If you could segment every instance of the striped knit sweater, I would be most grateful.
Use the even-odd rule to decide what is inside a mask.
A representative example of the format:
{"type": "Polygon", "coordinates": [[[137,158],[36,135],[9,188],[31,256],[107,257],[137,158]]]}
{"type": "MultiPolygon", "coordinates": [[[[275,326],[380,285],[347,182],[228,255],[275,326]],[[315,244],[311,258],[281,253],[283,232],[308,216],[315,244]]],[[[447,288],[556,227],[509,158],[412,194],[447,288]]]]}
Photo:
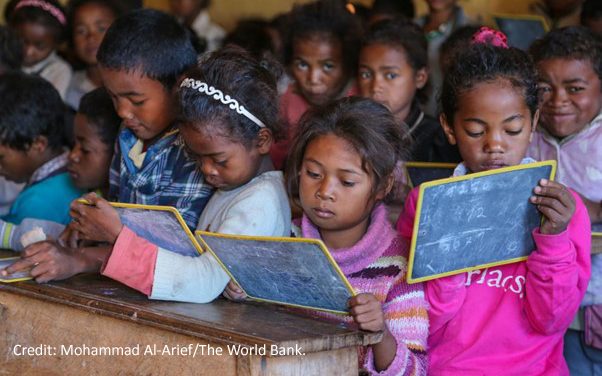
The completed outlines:
{"type": "MultiPolygon", "coordinates": [[[[360,349],[360,366],[371,374],[390,375],[415,375],[426,374],[427,361],[426,354],[426,346],[428,334],[428,324],[427,305],[421,284],[408,285],[405,281],[407,269],[407,245],[388,222],[385,206],[379,203],[371,213],[371,222],[367,232],[362,239],[351,248],[330,250],[332,255],[357,293],[372,293],[381,302],[387,326],[397,342],[397,350],[395,358],[388,368],[380,373],[375,370],[372,350],[370,346],[360,349]]],[[[320,239],[319,229],[304,215],[301,221],[301,233],[303,237],[320,239]]],[[[352,316],[340,316],[326,313],[318,315],[353,323],[352,316]]]]}

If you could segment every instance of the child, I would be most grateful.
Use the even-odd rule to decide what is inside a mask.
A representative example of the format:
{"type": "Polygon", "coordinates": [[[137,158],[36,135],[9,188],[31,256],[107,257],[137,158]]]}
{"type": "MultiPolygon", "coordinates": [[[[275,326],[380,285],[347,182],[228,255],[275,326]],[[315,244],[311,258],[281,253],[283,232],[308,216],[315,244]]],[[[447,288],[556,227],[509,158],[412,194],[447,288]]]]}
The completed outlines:
{"type": "Polygon", "coordinates": [[[17,183],[26,183],[25,187],[11,206],[9,213],[0,219],[17,225],[25,218],[45,219],[65,224],[69,222],[69,203],[82,193],[72,183],[66,170],[67,156],[63,143],[63,131],[64,123],[62,102],[56,90],[46,81],[38,77],[12,72],[4,75],[0,81],[0,156],[0,173],[7,179],[17,183]]]}
{"type": "MultiPolygon", "coordinates": [[[[118,136],[110,172],[109,200],[130,203],[172,206],[178,209],[188,226],[194,229],[212,191],[211,187],[206,184],[201,173],[185,153],[183,142],[175,125],[175,111],[171,92],[181,74],[196,62],[196,55],[186,31],[174,18],[159,11],[144,9],[131,12],[117,19],[107,32],[98,52],[100,75],[124,127],[118,136]]],[[[22,255],[26,258],[20,265],[29,264],[34,254],[51,264],[43,268],[46,274],[37,280],[63,279],[84,271],[98,272],[111,251],[111,242],[116,238],[107,238],[102,231],[94,232],[93,237],[84,239],[73,228],[77,223],[73,222],[60,240],[71,248],[76,248],[79,240],[85,240],[110,243],[101,247],[80,249],[76,252],[57,243],[39,243],[28,248],[22,255]],[[61,262],[49,262],[60,258],[61,262]]],[[[102,227],[106,223],[114,220],[96,207],[73,203],[78,209],[78,218],[85,214],[87,224],[102,227]]]]}
{"type": "MultiPolygon", "coordinates": [[[[543,224],[532,232],[536,247],[526,261],[464,273],[426,282],[425,293],[430,307],[429,374],[492,374],[533,375],[568,374],[562,351],[563,335],[576,311],[586,288],[589,275],[590,230],[586,210],[578,196],[559,183],[542,179],[536,187],[530,200],[544,216],[543,224]]],[[[536,74],[529,57],[518,49],[476,43],[458,57],[445,76],[441,96],[442,114],[440,119],[449,141],[457,145],[464,160],[455,170],[454,175],[461,175],[534,161],[524,158],[539,116],[536,74]]],[[[398,222],[398,229],[408,241],[411,237],[415,215],[418,190],[414,189],[406,201],[404,211],[398,222]]],[[[479,33],[474,38],[481,41],[479,33]]]]}
{"type": "Polygon", "coordinates": [[[582,25],[588,28],[595,34],[602,37],[602,3],[597,0],[585,0],[582,5],[580,20],[582,25]]]}
{"type": "MultiPolygon", "coordinates": [[[[83,191],[98,190],[101,194],[106,195],[108,188],[108,173],[113,152],[113,147],[120,125],[120,120],[114,110],[110,97],[104,89],[99,88],[83,96],[79,112],[75,117],[74,131],[75,135],[75,145],[69,154],[69,162],[66,168],[72,179],[74,186],[83,191]]],[[[2,239],[2,248],[11,249],[20,252],[23,248],[21,236],[39,226],[48,238],[57,238],[64,229],[64,226],[56,222],[25,218],[18,226],[7,222],[0,222],[0,239],[2,239]]]]}
{"type": "MultiPolygon", "coordinates": [[[[464,13],[462,6],[457,5],[458,0],[426,0],[429,10],[428,14],[421,17],[416,20],[417,24],[422,28],[428,41],[428,64],[430,76],[430,82],[433,89],[433,93],[439,93],[443,79],[440,64],[439,51],[442,44],[455,30],[472,22],[464,13]]],[[[438,114],[436,95],[431,95],[425,109],[428,114],[432,116],[437,116],[438,114]]]]}
{"type": "MultiPolygon", "coordinates": [[[[591,223],[602,223],[602,147],[602,42],[590,31],[583,27],[570,27],[552,31],[532,45],[530,51],[539,72],[540,90],[542,95],[541,114],[541,127],[535,134],[528,153],[535,159],[554,159],[558,161],[557,180],[575,189],[581,196],[588,210],[591,223]]],[[[597,359],[598,368],[602,362],[602,350],[583,345],[588,350],[582,350],[581,337],[585,328],[580,311],[578,319],[567,333],[565,340],[565,356],[571,372],[577,374],[587,365],[592,366],[592,359],[597,359]],[[588,358],[584,353],[598,354],[588,358]]],[[[582,305],[602,304],[602,255],[592,255],[592,276],[582,305]]]]}
{"type": "Polygon", "coordinates": [[[410,161],[439,162],[459,162],[460,158],[456,148],[448,143],[441,127],[437,120],[425,114],[420,108],[418,98],[428,81],[427,58],[427,43],[419,27],[409,21],[401,19],[383,20],[374,25],[366,35],[360,51],[358,81],[359,90],[362,96],[371,98],[384,105],[392,112],[398,122],[408,124],[412,144],[410,161]]]}
{"type": "MultiPolygon", "coordinates": [[[[282,173],[274,170],[268,154],[274,135],[278,133],[278,116],[276,83],[274,78],[241,48],[224,48],[186,74],[178,92],[180,129],[189,153],[194,157],[208,182],[217,189],[201,215],[197,229],[221,233],[268,236],[290,236],[290,209],[284,186],[282,173]]],[[[119,222],[114,226],[116,242],[103,274],[141,291],[154,299],[172,300],[203,303],[213,300],[224,290],[229,278],[212,256],[207,251],[199,257],[187,257],[162,249],[139,237],[119,222]]],[[[91,198],[98,206],[105,205],[97,199],[91,198]]],[[[86,231],[83,223],[81,231],[86,231]]]]}
{"type": "Polygon", "coordinates": [[[56,50],[62,41],[66,25],[66,19],[64,11],[59,3],[55,0],[22,0],[17,2],[10,15],[9,24],[21,37],[24,45],[23,62],[23,72],[38,75],[52,83],[64,100],[72,74],[71,67],[61,58],[57,55],[56,50]]]}
{"type": "Polygon", "coordinates": [[[10,29],[5,26],[0,26],[0,76],[6,72],[12,70],[16,70],[20,68],[23,60],[23,48],[19,37],[10,29]]]}
{"type": "Polygon", "coordinates": [[[336,2],[317,1],[294,8],[290,17],[289,34],[285,54],[285,63],[288,67],[294,80],[280,99],[280,111],[288,127],[285,140],[275,145],[271,153],[272,160],[277,169],[283,169],[290,142],[295,132],[297,122],[309,107],[321,105],[339,97],[357,94],[357,90],[352,81],[357,65],[357,47],[359,39],[360,25],[357,19],[336,2]]]}
{"type": "Polygon", "coordinates": [[[173,14],[181,20],[183,24],[190,28],[201,38],[207,41],[207,51],[213,51],[219,48],[226,34],[224,30],[218,25],[211,21],[208,9],[211,4],[211,0],[169,0],[169,5],[173,14]]]}
{"type": "Polygon", "coordinates": [[[96,57],[99,46],[108,28],[121,13],[121,9],[111,0],[72,0],[69,4],[68,10],[70,27],[72,36],[71,40],[75,54],[79,60],[85,64],[85,69],[75,72],[67,90],[65,101],[71,108],[77,111],[82,95],[102,85],[96,57]]]}
{"type": "Polygon", "coordinates": [[[372,374],[401,375],[426,374],[426,339],[428,325],[426,307],[421,284],[409,285],[405,283],[407,267],[406,245],[388,222],[386,211],[381,202],[391,189],[396,161],[404,158],[403,135],[394,119],[386,108],[370,100],[358,98],[345,98],[310,113],[303,119],[294,142],[287,171],[288,194],[302,207],[304,214],[300,224],[300,234],[304,237],[322,239],[353,287],[360,294],[349,301],[351,317],[347,316],[344,321],[353,321],[363,330],[385,332],[382,341],[360,351],[360,365],[372,374]]]}

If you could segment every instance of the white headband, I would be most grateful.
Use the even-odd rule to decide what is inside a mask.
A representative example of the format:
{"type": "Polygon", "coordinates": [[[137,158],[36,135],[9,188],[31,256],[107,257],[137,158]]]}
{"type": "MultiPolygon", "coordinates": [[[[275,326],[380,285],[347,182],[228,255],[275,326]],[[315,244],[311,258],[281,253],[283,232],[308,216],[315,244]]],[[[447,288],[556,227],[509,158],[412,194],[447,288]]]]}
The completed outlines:
{"type": "Polygon", "coordinates": [[[191,88],[214,99],[219,101],[226,105],[231,109],[244,116],[253,122],[258,126],[264,128],[265,124],[247,110],[234,99],[228,95],[224,95],[223,92],[204,82],[190,78],[185,78],[179,87],[184,87],[191,88]]]}

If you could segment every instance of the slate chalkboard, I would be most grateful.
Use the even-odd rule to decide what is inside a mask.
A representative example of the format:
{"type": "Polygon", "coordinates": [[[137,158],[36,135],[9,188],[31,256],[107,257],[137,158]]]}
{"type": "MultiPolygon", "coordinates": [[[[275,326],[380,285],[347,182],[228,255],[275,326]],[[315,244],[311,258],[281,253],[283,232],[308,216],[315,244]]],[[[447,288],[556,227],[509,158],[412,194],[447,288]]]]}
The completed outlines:
{"type": "MultiPolygon", "coordinates": [[[[15,282],[27,280],[31,280],[33,278],[30,274],[30,270],[14,273],[7,276],[0,276],[0,282],[8,283],[9,282],[15,282]]],[[[0,270],[1,270],[11,265],[21,258],[19,257],[12,257],[8,258],[4,258],[0,259],[0,270]]]]}
{"type": "Polygon", "coordinates": [[[123,224],[129,228],[137,235],[166,250],[187,256],[197,256],[201,253],[201,249],[190,230],[177,210],[173,207],[117,203],[109,203],[115,207],[119,214],[123,224]]]}
{"type": "Polygon", "coordinates": [[[544,36],[548,30],[548,28],[544,18],[536,15],[492,15],[499,29],[507,36],[509,45],[526,51],[534,41],[544,36]]]}
{"type": "Polygon", "coordinates": [[[413,162],[406,162],[404,165],[407,178],[411,187],[415,187],[425,182],[451,177],[454,170],[457,165],[450,163],[413,162]]]}
{"type": "Polygon", "coordinates": [[[313,239],[254,237],[228,235],[197,231],[195,233],[199,242],[218,259],[226,271],[242,288],[251,299],[338,313],[347,313],[347,302],[354,294],[351,286],[326,248],[320,241],[313,239]]]}
{"type": "Polygon", "coordinates": [[[555,175],[556,161],[547,161],[516,166],[430,182],[421,184],[410,252],[408,282],[418,282],[471,270],[514,262],[525,259],[534,248],[531,231],[540,225],[541,216],[534,205],[528,202],[538,181],[543,178],[550,179],[555,175]]]}

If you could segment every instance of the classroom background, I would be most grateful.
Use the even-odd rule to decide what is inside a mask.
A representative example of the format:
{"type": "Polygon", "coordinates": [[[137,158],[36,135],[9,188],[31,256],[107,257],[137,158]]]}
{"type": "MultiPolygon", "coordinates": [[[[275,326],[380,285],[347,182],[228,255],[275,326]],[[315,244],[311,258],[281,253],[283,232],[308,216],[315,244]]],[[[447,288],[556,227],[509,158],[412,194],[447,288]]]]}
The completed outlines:
{"type": "MultiPolygon", "coordinates": [[[[213,2],[209,10],[212,20],[221,25],[228,30],[233,29],[237,21],[244,18],[254,17],[269,18],[281,12],[285,12],[290,10],[293,4],[298,3],[305,3],[309,0],[219,0],[213,2]]],[[[533,1],[517,0],[459,0],[458,5],[462,6],[465,11],[470,18],[487,24],[491,24],[491,14],[496,13],[519,14],[525,14],[529,13],[528,6],[533,1]]],[[[143,2],[146,6],[164,10],[168,10],[168,0],[147,0],[143,2]]],[[[422,0],[414,0],[418,16],[427,13],[426,2],[422,0]]],[[[374,1],[370,0],[358,0],[357,2],[362,4],[369,5],[374,1]]],[[[8,0],[0,0],[0,8],[4,8],[8,0]]]]}

